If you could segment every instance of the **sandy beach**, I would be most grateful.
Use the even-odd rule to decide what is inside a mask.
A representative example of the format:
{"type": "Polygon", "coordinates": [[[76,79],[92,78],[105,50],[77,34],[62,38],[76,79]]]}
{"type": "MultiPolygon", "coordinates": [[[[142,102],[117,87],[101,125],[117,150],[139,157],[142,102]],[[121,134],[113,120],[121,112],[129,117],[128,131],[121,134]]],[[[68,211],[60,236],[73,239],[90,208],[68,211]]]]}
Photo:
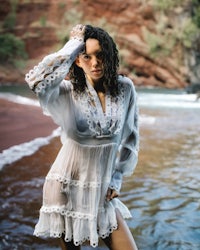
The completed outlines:
{"type": "Polygon", "coordinates": [[[41,108],[33,106],[17,104],[0,98],[0,153],[1,151],[15,145],[30,141],[38,137],[44,137],[50,135],[55,128],[57,128],[56,124],[52,121],[50,117],[43,115],[41,108]]]}

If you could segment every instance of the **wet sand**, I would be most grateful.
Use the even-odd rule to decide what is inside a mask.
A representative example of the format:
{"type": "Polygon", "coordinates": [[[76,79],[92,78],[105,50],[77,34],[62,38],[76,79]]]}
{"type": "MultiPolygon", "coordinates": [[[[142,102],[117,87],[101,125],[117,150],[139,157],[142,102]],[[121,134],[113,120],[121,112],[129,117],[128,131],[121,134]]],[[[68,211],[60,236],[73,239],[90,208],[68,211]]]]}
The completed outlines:
{"type": "Polygon", "coordinates": [[[38,137],[45,137],[51,134],[53,130],[58,127],[53,123],[50,117],[43,115],[41,108],[27,105],[23,105],[15,103],[13,103],[3,99],[0,99],[0,153],[1,151],[8,148],[14,145],[18,145],[25,142],[28,142],[38,137]]]}

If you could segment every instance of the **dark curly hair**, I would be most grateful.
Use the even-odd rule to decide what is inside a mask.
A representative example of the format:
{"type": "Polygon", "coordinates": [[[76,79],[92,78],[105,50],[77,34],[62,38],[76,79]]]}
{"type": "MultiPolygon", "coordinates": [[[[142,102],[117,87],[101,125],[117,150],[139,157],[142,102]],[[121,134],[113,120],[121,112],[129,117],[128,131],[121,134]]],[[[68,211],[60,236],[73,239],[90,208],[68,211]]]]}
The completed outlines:
{"type": "MultiPolygon", "coordinates": [[[[103,58],[104,71],[104,75],[102,79],[104,88],[108,88],[109,91],[112,96],[116,96],[118,93],[118,86],[117,82],[118,72],[119,62],[118,51],[116,45],[113,40],[108,33],[104,30],[98,27],[94,27],[90,25],[86,25],[85,30],[84,37],[84,41],[85,43],[88,38],[93,38],[98,40],[102,50],[103,58]]],[[[80,93],[84,91],[86,86],[86,81],[84,73],[82,69],[83,68],[78,67],[74,62],[71,67],[69,73],[69,77],[73,85],[74,89],[75,92],[80,93]]]]}

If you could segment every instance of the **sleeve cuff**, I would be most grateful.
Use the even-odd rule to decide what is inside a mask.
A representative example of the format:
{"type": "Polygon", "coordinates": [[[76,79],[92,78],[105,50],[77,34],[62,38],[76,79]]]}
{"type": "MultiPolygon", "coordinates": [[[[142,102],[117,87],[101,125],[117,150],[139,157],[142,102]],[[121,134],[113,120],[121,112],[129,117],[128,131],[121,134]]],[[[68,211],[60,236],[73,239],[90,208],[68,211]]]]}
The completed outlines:
{"type": "Polygon", "coordinates": [[[121,188],[123,175],[122,174],[120,171],[115,171],[113,175],[110,183],[109,188],[116,190],[118,192],[119,192],[121,188]]]}

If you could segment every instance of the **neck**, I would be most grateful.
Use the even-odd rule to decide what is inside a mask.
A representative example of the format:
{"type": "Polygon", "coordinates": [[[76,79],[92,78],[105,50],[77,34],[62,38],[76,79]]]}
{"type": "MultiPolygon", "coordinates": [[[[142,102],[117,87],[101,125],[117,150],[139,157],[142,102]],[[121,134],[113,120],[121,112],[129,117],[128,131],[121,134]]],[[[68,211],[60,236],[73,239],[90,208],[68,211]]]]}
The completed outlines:
{"type": "Polygon", "coordinates": [[[105,89],[103,85],[103,79],[97,80],[99,81],[94,81],[90,79],[87,78],[89,83],[90,84],[91,84],[96,91],[97,92],[105,92],[105,89]]]}

